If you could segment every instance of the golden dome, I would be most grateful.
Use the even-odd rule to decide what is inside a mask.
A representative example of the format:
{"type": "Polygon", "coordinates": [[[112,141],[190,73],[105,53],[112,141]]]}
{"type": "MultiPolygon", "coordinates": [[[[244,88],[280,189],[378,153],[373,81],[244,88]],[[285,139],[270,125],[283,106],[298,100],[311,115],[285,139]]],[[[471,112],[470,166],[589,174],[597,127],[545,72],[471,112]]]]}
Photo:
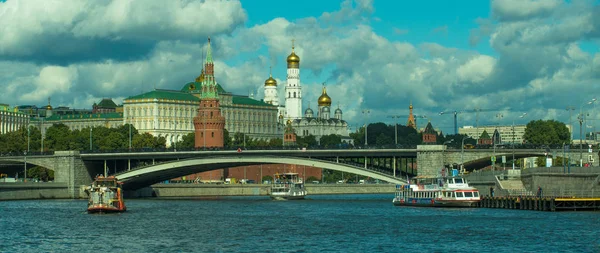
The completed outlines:
{"type": "Polygon", "coordinates": [[[287,121],[287,125],[290,125],[292,123],[291,119],[288,119],[287,121]]]}
{"type": "Polygon", "coordinates": [[[195,80],[195,82],[202,83],[204,80],[205,76],[204,69],[202,69],[202,71],[200,75],[201,76],[198,76],[195,80]]]}
{"type": "Polygon", "coordinates": [[[331,99],[327,94],[326,89],[327,88],[323,87],[322,95],[318,98],[318,105],[321,106],[331,106],[331,99]]]}
{"type": "Polygon", "coordinates": [[[295,48],[294,43],[293,45],[294,40],[292,40],[292,52],[287,58],[287,62],[288,68],[299,68],[299,65],[300,59],[298,55],[296,55],[294,50],[295,48]]]}
{"type": "Polygon", "coordinates": [[[412,103],[409,105],[409,109],[413,109],[412,103]]]}
{"type": "Polygon", "coordinates": [[[44,108],[47,110],[52,110],[52,106],[50,105],[48,105],[44,108]]]}
{"type": "Polygon", "coordinates": [[[271,75],[267,80],[266,78],[265,85],[266,86],[277,86],[277,82],[274,78],[273,79],[271,75]]]}
{"type": "Polygon", "coordinates": [[[297,56],[293,50],[292,49],[292,53],[287,57],[287,62],[288,64],[293,63],[297,63],[297,65],[300,61],[300,59],[298,55],[297,56]]]}
{"type": "Polygon", "coordinates": [[[265,86],[277,86],[277,82],[274,78],[273,80],[273,75],[271,74],[272,68],[273,67],[269,67],[269,79],[265,80],[265,86]]]}

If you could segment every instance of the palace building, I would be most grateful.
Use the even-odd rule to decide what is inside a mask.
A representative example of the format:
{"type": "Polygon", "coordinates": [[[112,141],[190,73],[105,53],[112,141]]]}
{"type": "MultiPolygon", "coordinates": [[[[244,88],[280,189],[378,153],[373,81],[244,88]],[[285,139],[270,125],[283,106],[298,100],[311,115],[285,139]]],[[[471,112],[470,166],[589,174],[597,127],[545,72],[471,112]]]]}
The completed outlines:
{"type": "Polygon", "coordinates": [[[16,131],[23,127],[27,126],[29,123],[29,119],[30,119],[28,115],[18,110],[18,108],[11,109],[8,104],[0,104],[0,134],[4,134],[10,132],[16,131]]]}

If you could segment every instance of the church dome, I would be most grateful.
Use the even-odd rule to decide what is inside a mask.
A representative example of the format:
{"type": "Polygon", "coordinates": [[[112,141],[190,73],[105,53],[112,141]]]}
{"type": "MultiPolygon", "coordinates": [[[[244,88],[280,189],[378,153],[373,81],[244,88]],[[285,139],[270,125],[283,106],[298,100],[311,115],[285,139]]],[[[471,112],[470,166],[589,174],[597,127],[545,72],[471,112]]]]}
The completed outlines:
{"type": "Polygon", "coordinates": [[[49,105],[45,106],[45,109],[48,110],[52,110],[52,106],[48,104],[49,105]]]}
{"type": "Polygon", "coordinates": [[[331,99],[327,94],[326,89],[327,88],[323,87],[322,95],[318,98],[318,105],[321,106],[330,106],[331,104],[331,99]]]}
{"type": "Polygon", "coordinates": [[[327,106],[326,106],[322,108],[322,112],[325,112],[323,113],[328,112],[326,113],[330,112],[330,108],[327,106]]]}
{"type": "Polygon", "coordinates": [[[277,82],[271,75],[269,78],[265,80],[265,86],[277,86],[277,82]]]}
{"type": "Polygon", "coordinates": [[[311,108],[307,108],[305,111],[305,115],[310,115],[308,114],[312,115],[314,113],[312,109],[311,108]]]}
{"type": "Polygon", "coordinates": [[[338,107],[335,111],[335,114],[342,114],[342,110],[339,108],[338,107]]]}
{"type": "Polygon", "coordinates": [[[295,48],[292,44],[292,50],[291,54],[287,57],[287,62],[288,68],[299,68],[299,65],[300,59],[298,55],[296,55],[294,49],[295,48]]]}

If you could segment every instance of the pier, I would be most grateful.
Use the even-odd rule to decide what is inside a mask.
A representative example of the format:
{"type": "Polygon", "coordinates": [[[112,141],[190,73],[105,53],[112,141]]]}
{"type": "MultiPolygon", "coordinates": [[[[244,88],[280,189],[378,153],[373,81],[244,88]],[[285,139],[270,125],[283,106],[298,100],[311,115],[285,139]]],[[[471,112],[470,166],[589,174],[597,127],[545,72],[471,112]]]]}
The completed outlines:
{"type": "Polygon", "coordinates": [[[512,209],[540,211],[596,211],[600,210],[600,194],[595,194],[599,196],[579,196],[581,197],[573,196],[544,196],[540,197],[534,196],[502,196],[496,197],[486,196],[482,197],[480,202],[478,203],[478,207],[487,208],[512,209]]]}

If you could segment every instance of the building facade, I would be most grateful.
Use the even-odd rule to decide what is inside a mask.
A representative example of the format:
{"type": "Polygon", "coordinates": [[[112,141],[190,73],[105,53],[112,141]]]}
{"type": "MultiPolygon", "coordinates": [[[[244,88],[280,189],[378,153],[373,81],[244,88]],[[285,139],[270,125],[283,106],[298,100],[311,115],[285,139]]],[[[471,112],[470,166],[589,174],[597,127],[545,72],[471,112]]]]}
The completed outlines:
{"type": "Polygon", "coordinates": [[[291,124],[297,136],[301,136],[302,137],[310,135],[316,136],[315,137],[318,142],[322,136],[334,134],[342,136],[342,141],[351,144],[353,139],[349,137],[348,124],[343,118],[343,111],[338,107],[334,112],[333,117],[331,117],[331,106],[332,100],[328,95],[325,87],[323,87],[321,96],[318,99],[317,115],[315,116],[314,111],[309,107],[305,110],[304,117],[292,120],[291,124]]]}
{"type": "Polygon", "coordinates": [[[30,118],[28,114],[19,111],[17,107],[12,108],[7,104],[0,104],[0,134],[4,134],[10,132],[16,131],[23,127],[28,126],[30,118]]]}
{"type": "Polygon", "coordinates": [[[515,125],[513,131],[513,125],[507,126],[480,126],[476,128],[472,126],[466,126],[459,128],[459,134],[467,135],[469,137],[474,139],[478,139],[481,134],[478,137],[477,133],[487,132],[488,133],[495,133],[496,130],[499,135],[499,144],[510,144],[514,142],[516,144],[523,143],[524,139],[523,138],[525,131],[526,125],[515,125]]]}

